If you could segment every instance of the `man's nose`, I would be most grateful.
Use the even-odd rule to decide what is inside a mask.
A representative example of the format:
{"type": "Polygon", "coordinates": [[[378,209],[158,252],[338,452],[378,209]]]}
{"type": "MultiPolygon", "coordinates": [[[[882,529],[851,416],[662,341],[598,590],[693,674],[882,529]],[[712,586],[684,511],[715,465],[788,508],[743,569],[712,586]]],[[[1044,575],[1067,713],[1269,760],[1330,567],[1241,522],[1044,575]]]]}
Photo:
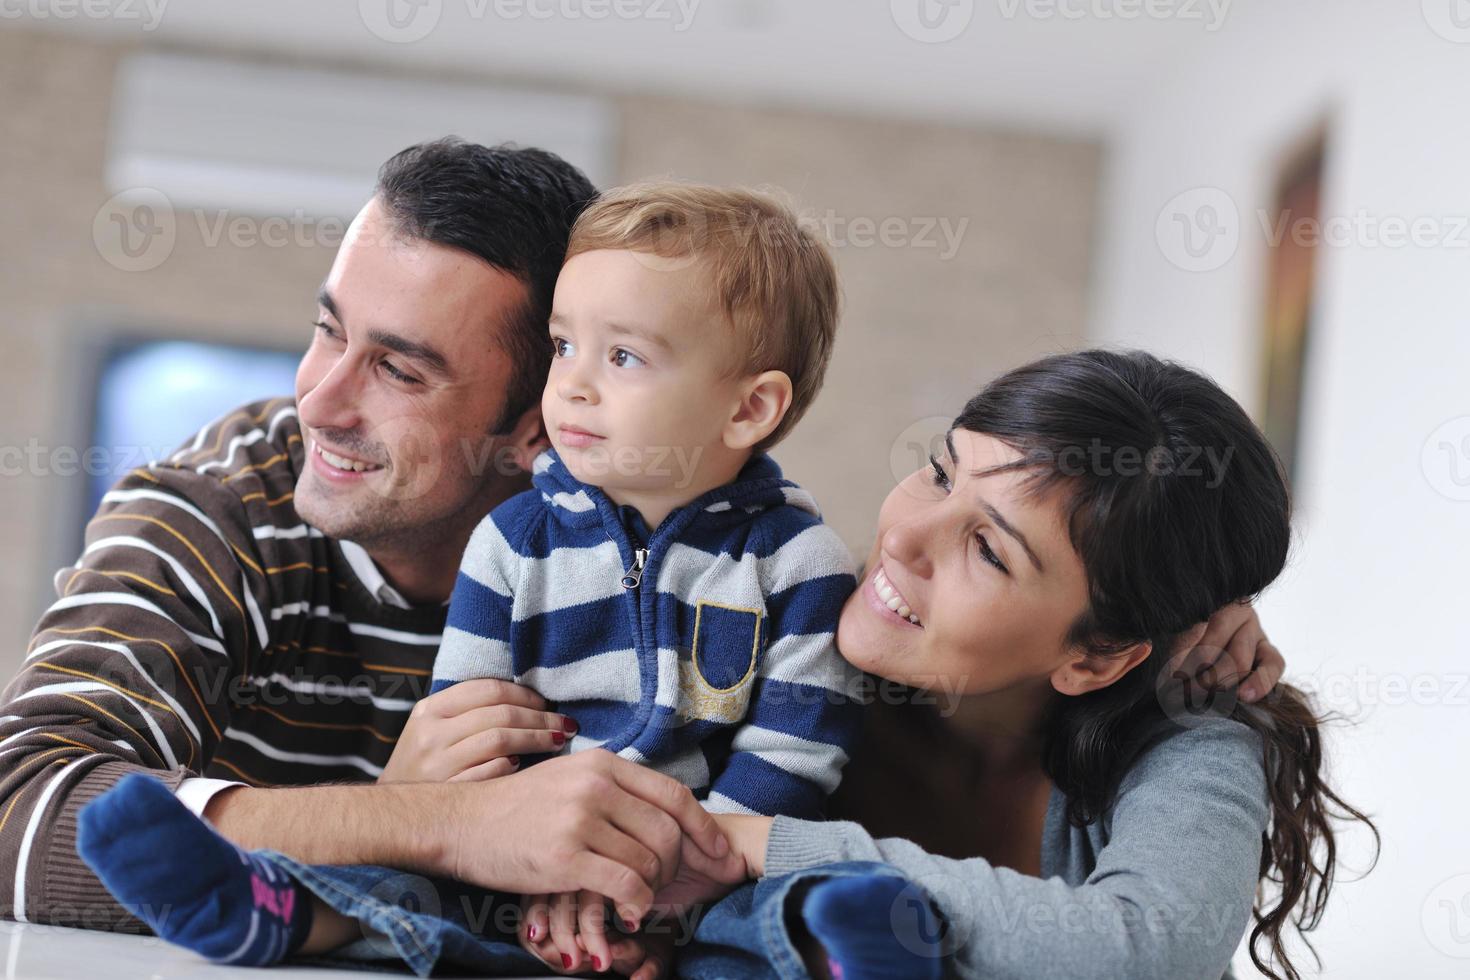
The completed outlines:
{"type": "Polygon", "coordinates": [[[303,426],[312,429],[335,429],[349,431],[357,428],[361,422],[359,403],[361,392],[360,371],[349,357],[343,356],[336,360],[321,379],[298,399],[297,412],[303,426]]]}

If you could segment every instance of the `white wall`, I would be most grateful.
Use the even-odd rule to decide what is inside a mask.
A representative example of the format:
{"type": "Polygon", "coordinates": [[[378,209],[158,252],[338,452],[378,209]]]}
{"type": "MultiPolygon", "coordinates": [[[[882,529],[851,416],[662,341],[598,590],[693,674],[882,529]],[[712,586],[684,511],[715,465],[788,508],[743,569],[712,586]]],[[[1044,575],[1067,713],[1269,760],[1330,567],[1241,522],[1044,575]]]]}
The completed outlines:
{"type": "MultiPolygon", "coordinates": [[[[1113,142],[1104,183],[1092,340],[1147,347],[1205,368],[1256,412],[1260,406],[1259,347],[1266,237],[1255,212],[1269,203],[1277,167],[1319,121],[1330,126],[1323,214],[1360,219],[1348,242],[1321,249],[1314,345],[1308,371],[1296,541],[1290,570],[1260,602],[1263,619],[1300,685],[1317,689],[1325,706],[1353,714],[1356,724],[1339,727],[1331,745],[1338,782],[1348,799],[1373,813],[1386,839],[1382,861],[1366,881],[1340,885],[1315,940],[1329,978],[1470,977],[1470,774],[1465,751],[1470,742],[1470,644],[1463,628],[1470,590],[1470,503],[1453,478],[1470,470],[1470,343],[1470,42],[1470,28],[1456,33],[1445,1],[1294,0],[1234,6],[1226,29],[1141,105],[1113,142]],[[1224,190],[1240,213],[1238,248],[1227,261],[1229,238],[1207,257],[1218,269],[1192,272],[1177,267],[1178,240],[1155,235],[1160,212],[1175,195],[1203,186],[1224,190]],[[1420,221],[1424,245],[1392,244],[1384,220],[1420,221]],[[1428,442],[1443,423],[1457,419],[1452,451],[1428,442]]],[[[1365,840],[1355,837],[1346,861],[1362,868],[1365,840]]],[[[1257,975],[1240,955],[1240,976],[1257,975]]]]}

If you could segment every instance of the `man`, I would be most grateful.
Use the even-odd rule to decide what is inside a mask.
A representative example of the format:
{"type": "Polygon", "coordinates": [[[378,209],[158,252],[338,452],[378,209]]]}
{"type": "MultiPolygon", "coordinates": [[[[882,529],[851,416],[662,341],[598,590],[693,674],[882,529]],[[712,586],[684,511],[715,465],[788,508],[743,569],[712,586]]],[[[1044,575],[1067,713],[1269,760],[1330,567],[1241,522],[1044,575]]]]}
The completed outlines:
{"type": "Polygon", "coordinates": [[[723,850],[715,825],[682,785],[605,753],[578,753],[501,781],[515,752],[551,749],[564,722],[528,691],[486,680],[421,702],[462,551],[475,524],[498,502],[526,487],[530,461],[545,444],[538,405],[549,362],[545,324],[570,225],[596,191],[577,170],[549,153],[442,140],[409,148],[383,164],[374,196],[354,221],[322,288],[314,337],[298,371],[295,397],[258,402],[208,426],[169,459],[131,473],[106,494],[77,565],[56,575],[57,600],[45,613],[0,712],[0,905],[14,919],[139,932],[141,924],[117,906],[75,853],[79,809],[131,771],[149,772],[240,846],[273,848],[310,862],[387,864],[515,891],[539,893],[585,888],[640,904],[673,875],[684,833],[712,853],[723,850]],[[443,782],[472,768],[479,779],[443,782]]]}

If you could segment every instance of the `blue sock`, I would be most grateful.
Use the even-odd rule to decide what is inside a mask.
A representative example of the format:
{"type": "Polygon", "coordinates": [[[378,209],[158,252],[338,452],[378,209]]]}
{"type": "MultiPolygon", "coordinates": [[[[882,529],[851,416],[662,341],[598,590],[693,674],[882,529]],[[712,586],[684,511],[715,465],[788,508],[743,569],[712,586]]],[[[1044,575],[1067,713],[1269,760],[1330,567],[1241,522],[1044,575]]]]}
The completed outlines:
{"type": "Polygon", "coordinates": [[[812,935],[826,949],[831,980],[877,980],[881,978],[903,978],[907,980],[937,980],[941,972],[941,928],[925,893],[902,878],[878,875],[831,878],[812,886],[802,902],[802,917],[812,935]]]}
{"type": "Polygon", "coordinates": [[[131,774],[83,808],[79,818],[77,851],[122,906],[148,924],[160,937],[221,963],[262,966],[280,961],[304,943],[312,921],[310,897],[284,870],[265,857],[236,848],[185,807],[161,782],[140,774],[131,774]]]}

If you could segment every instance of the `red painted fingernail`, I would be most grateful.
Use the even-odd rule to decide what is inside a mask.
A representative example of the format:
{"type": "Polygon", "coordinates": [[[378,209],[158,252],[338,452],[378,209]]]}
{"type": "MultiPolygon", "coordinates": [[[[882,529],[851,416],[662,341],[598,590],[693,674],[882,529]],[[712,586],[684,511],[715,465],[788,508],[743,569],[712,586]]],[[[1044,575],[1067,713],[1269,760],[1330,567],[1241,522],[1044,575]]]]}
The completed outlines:
{"type": "Polygon", "coordinates": [[[631,932],[637,930],[638,925],[635,921],[625,918],[622,921],[626,929],[631,932]]]}
{"type": "Polygon", "coordinates": [[[569,954],[563,954],[561,956],[564,969],[571,969],[573,961],[569,954]]]}
{"type": "Polygon", "coordinates": [[[511,767],[516,767],[520,765],[520,760],[518,756],[511,756],[506,758],[508,762],[511,767]]]}
{"type": "Polygon", "coordinates": [[[554,745],[561,746],[565,743],[566,737],[562,732],[553,732],[551,736],[554,745]]]}
{"type": "Polygon", "coordinates": [[[577,721],[571,718],[563,718],[563,728],[566,733],[575,733],[580,729],[577,721]]]}
{"type": "Polygon", "coordinates": [[[534,924],[530,924],[527,929],[528,939],[531,941],[535,941],[537,937],[538,931],[534,924]]]}

